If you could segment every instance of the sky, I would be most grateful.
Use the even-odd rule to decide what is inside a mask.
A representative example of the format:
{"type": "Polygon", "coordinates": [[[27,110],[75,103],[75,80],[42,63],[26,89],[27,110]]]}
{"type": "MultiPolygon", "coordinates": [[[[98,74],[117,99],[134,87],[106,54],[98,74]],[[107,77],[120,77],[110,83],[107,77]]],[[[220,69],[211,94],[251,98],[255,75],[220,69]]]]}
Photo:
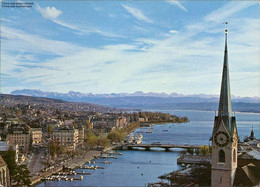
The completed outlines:
{"type": "Polygon", "coordinates": [[[260,96],[260,4],[256,1],[151,1],[122,1],[116,0],[94,1],[76,1],[29,1],[34,3],[31,8],[1,8],[1,93],[8,93],[17,89],[39,89],[43,91],[60,92],[65,93],[71,91],[87,93],[132,93],[138,91],[189,94],[220,94],[220,89],[224,50],[224,30],[228,27],[228,44],[231,90],[231,94],[237,96],[260,96]],[[222,23],[228,21],[228,26],[222,23]]]}

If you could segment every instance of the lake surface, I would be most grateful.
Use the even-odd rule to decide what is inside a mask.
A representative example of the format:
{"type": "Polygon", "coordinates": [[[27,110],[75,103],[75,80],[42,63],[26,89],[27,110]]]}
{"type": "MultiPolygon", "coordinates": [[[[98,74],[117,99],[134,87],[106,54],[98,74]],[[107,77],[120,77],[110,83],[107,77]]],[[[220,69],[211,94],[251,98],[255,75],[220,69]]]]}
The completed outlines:
{"type": "MultiPolygon", "coordinates": [[[[124,155],[119,155],[119,159],[108,159],[113,162],[111,165],[99,164],[97,165],[105,167],[105,169],[99,170],[85,170],[85,172],[91,172],[92,175],[83,177],[85,178],[81,181],[66,182],[64,181],[51,181],[37,185],[38,186],[144,186],[151,182],[155,182],[159,181],[158,176],[181,168],[181,166],[177,165],[177,159],[182,153],[176,149],[171,152],[165,152],[157,150],[155,151],[133,151],[120,151],[124,155]]],[[[159,142],[163,143],[207,145],[210,144],[209,139],[212,132],[215,113],[211,111],[182,111],[178,110],[174,111],[166,110],[161,110],[161,112],[169,113],[180,116],[186,116],[190,119],[190,123],[175,124],[171,123],[162,125],[158,124],[151,129],[153,133],[143,133],[143,144],[148,143],[159,142]]],[[[244,136],[249,136],[251,131],[252,126],[253,126],[256,138],[260,138],[260,113],[237,113],[235,114],[237,122],[238,134],[241,140],[243,140],[244,136]]],[[[148,130],[139,128],[134,133],[140,131],[144,132],[148,130]]],[[[158,111],[156,110],[148,110],[151,111],[158,111]]],[[[83,169],[79,169],[81,172],[83,169]]]]}

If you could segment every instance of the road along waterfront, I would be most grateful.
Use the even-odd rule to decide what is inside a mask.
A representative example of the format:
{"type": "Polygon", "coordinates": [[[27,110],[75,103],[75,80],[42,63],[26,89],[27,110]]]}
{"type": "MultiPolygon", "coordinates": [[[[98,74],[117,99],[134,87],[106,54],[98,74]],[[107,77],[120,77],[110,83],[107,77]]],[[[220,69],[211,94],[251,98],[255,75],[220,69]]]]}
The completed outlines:
{"type": "MultiPolygon", "coordinates": [[[[84,176],[84,180],[71,182],[59,181],[47,181],[37,185],[38,186],[144,186],[151,182],[159,182],[158,176],[181,168],[181,166],[177,164],[177,158],[181,155],[180,148],[170,152],[165,152],[160,149],[153,148],[153,151],[120,151],[124,155],[119,155],[117,159],[94,159],[100,161],[105,160],[112,161],[112,164],[106,164],[98,163],[89,165],[96,165],[106,168],[104,169],[94,170],[76,169],[76,171],[81,171],[90,172],[92,175],[84,176]]],[[[208,111],[160,111],[163,112],[168,112],[182,116],[186,116],[190,119],[190,123],[176,124],[172,124],[172,123],[160,125],[160,124],[153,126],[152,133],[143,133],[143,144],[156,142],[178,144],[205,145],[209,144],[209,138],[213,129],[214,112],[208,111]]],[[[236,113],[238,132],[238,134],[242,140],[244,135],[249,135],[252,125],[254,128],[255,136],[260,139],[260,114],[244,113],[236,113]]],[[[133,133],[145,130],[140,128],[133,133]]]]}
{"type": "MultiPolygon", "coordinates": [[[[85,163],[90,161],[94,159],[94,157],[98,156],[102,153],[99,151],[91,151],[87,153],[89,154],[83,155],[74,159],[68,163],[66,164],[70,167],[68,168],[75,168],[75,166],[79,165],[83,165],[85,163]]],[[[39,175],[41,176],[34,176],[31,180],[31,184],[33,185],[39,183],[42,179],[43,178],[49,176],[53,173],[56,173],[62,171],[63,167],[61,166],[59,167],[57,167],[50,170],[41,174],[39,175]]]]}

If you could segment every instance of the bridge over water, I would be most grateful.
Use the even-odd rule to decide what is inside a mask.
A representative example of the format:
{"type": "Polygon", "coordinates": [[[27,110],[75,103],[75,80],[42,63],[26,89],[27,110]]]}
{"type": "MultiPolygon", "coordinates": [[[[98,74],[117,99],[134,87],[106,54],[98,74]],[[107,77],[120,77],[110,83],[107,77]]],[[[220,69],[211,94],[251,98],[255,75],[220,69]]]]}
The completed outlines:
{"type": "MultiPolygon", "coordinates": [[[[203,145],[194,145],[182,144],[184,145],[180,144],[125,144],[117,148],[125,150],[131,150],[137,148],[143,148],[147,151],[150,151],[152,147],[153,148],[162,148],[166,151],[170,151],[171,148],[175,148],[190,149],[198,149],[203,145]]],[[[203,146],[205,146],[204,144],[203,146]]]]}

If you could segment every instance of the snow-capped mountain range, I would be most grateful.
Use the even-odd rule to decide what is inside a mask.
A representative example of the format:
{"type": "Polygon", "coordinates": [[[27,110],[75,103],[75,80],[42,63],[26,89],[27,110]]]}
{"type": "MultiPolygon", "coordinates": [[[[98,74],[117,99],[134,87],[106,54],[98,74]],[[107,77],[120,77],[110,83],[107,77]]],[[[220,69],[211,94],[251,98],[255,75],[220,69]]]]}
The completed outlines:
{"type": "MultiPolygon", "coordinates": [[[[194,102],[203,101],[214,102],[218,101],[218,95],[198,94],[189,95],[179,94],[174,92],[169,94],[165,93],[157,93],[151,92],[145,93],[141,91],[139,91],[132,93],[120,93],[102,94],[84,93],[71,91],[67,93],[49,92],[42,91],[37,89],[24,89],[22,90],[15,90],[10,93],[13,95],[23,95],[39,97],[53,98],[58,99],[62,99],[72,101],[81,101],[88,98],[115,98],[120,97],[118,98],[127,97],[144,97],[163,98],[176,98],[176,102],[181,101],[179,102],[184,102],[186,97],[187,102],[194,102]]],[[[260,101],[260,97],[240,97],[232,96],[232,100],[235,102],[246,102],[259,103],[260,101]]]]}
{"type": "MultiPolygon", "coordinates": [[[[55,99],[59,99],[72,102],[84,102],[115,107],[124,108],[147,109],[170,110],[214,110],[218,110],[219,95],[198,94],[194,95],[186,95],[175,93],[168,94],[166,93],[152,93],[154,92],[145,93],[140,91],[133,93],[122,93],[100,94],[87,93],[75,92],[71,91],[67,93],[47,92],[39,90],[27,89],[17,90],[11,92],[12,95],[23,95],[37,97],[42,97],[55,99]]],[[[255,112],[260,112],[260,97],[238,97],[232,96],[232,108],[234,111],[255,112]]]]}

